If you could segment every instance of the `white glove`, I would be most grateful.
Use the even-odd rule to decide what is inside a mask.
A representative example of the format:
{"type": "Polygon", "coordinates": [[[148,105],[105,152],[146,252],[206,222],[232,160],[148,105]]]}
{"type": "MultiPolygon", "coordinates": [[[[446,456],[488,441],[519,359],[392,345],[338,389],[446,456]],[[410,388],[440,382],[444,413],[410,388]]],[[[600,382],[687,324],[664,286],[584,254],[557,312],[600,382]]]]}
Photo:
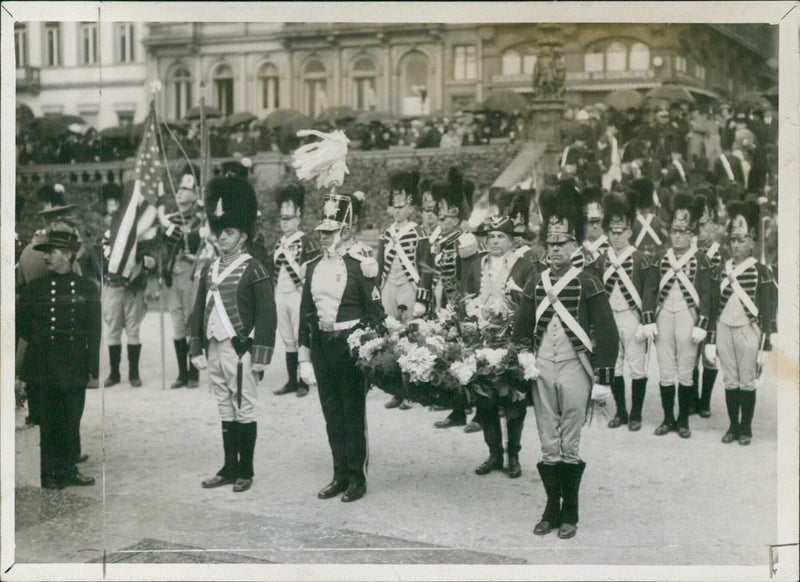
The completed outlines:
{"type": "Polygon", "coordinates": [[[299,375],[301,380],[309,386],[318,384],[317,383],[312,363],[308,361],[304,361],[299,363],[299,375]]]}
{"type": "Polygon", "coordinates": [[[706,344],[704,347],[704,357],[707,362],[714,364],[717,358],[716,347],[714,344],[706,344]]]}
{"type": "Polygon", "coordinates": [[[143,259],[143,263],[145,268],[151,270],[155,268],[156,264],[156,262],[154,258],[150,256],[144,256],[143,259]]]}
{"type": "Polygon", "coordinates": [[[427,311],[426,305],[420,302],[416,302],[414,306],[413,313],[414,318],[422,317],[427,311]]]}
{"type": "Polygon", "coordinates": [[[707,335],[707,331],[699,327],[694,327],[692,331],[691,338],[693,343],[696,344],[703,342],[707,335]]]}
{"type": "Polygon", "coordinates": [[[595,384],[592,386],[591,397],[592,400],[598,403],[604,403],[613,396],[610,387],[610,386],[602,384],[595,384]]]}
{"type": "Polygon", "coordinates": [[[207,239],[210,233],[210,230],[208,226],[204,225],[205,226],[201,226],[198,230],[198,233],[201,239],[203,240],[207,239]]]}
{"type": "Polygon", "coordinates": [[[637,334],[635,338],[637,341],[641,341],[645,339],[653,341],[658,334],[657,327],[655,323],[641,325],[642,335],[642,339],[638,338],[638,328],[637,330],[637,334]]]}
{"type": "Polygon", "coordinates": [[[168,228],[172,224],[170,220],[166,217],[165,207],[162,205],[157,207],[157,215],[159,222],[164,229],[168,228]]]}
{"type": "Polygon", "coordinates": [[[202,354],[191,358],[191,362],[193,366],[199,370],[203,370],[207,368],[207,360],[206,355],[202,354]]]}

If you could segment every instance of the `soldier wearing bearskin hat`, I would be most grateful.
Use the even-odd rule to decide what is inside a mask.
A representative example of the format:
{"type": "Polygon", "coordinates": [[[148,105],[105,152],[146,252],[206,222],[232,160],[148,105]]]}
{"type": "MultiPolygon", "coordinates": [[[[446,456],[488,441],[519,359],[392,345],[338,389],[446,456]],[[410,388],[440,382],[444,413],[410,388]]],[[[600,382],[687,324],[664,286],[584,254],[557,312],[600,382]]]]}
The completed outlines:
{"type": "Polygon", "coordinates": [[[301,293],[305,275],[306,264],[319,253],[319,247],[316,241],[299,229],[302,213],[305,190],[301,184],[288,184],[279,188],[276,194],[279,211],[279,224],[283,234],[274,247],[271,259],[272,274],[278,318],[278,330],[284,343],[288,382],[282,387],[274,392],[277,396],[294,392],[298,398],[307,395],[310,388],[297,378],[298,362],[297,350],[298,350],[297,336],[299,325],[299,312],[301,293]]]}
{"type": "Polygon", "coordinates": [[[366,424],[366,396],[363,377],[348,349],[347,336],[358,325],[381,326],[385,317],[376,275],[375,262],[364,257],[351,242],[354,212],[353,207],[354,196],[330,193],[323,198],[322,220],[316,229],[320,234],[322,253],[308,263],[301,301],[299,335],[299,376],[308,384],[317,384],[333,460],[333,480],[317,494],[320,499],[329,499],[343,492],[342,501],[352,503],[366,494],[366,478],[368,455],[366,424]]]}
{"type": "MultiPolygon", "coordinates": [[[[698,223],[696,246],[705,253],[709,260],[714,274],[712,278],[718,278],[726,260],[731,256],[722,238],[718,212],[719,204],[717,195],[710,186],[700,186],[694,189],[695,199],[695,204],[702,209],[698,223]]],[[[698,358],[698,364],[693,373],[693,388],[691,412],[697,413],[704,418],[710,417],[710,403],[712,391],[717,375],[717,363],[704,358],[698,358]],[[703,370],[701,375],[699,369],[700,362],[702,362],[703,370]]]]}
{"type": "Polygon", "coordinates": [[[592,273],[602,281],[614,316],[619,336],[619,351],[611,388],[616,407],[616,415],[607,423],[611,429],[627,424],[631,431],[640,431],[642,423],[642,411],[647,381],[647,344],[643,333],[642,314],[653,310],[657,289],[657,275],[646,256],[629,243],[637,211],[626,195],[619,193],[608,193],[602,199],[603,213],[602,226],[608,234],[610,247],[591,264],[592,273]],[[631,408],[629,417],[626,406],[625,387],[623,369],[627,365],[631,379],[631,408]]]}
{"type": "Polygon", "coordinates": [[[515,319],[513,340],[521,344],[530,344],[537,355],[538,378],[533,390],[533,400],[543,460],[537,465],[547,496],[547,503],[542,518],[533,530],[536,535],[543,535],[558,527],[559,538],[572,538],[577,531],[579,486],[585,466],[579,455],[580,434],[590,398],[597,399],[609,395],[618,351],[618,334],[607,296],[600,281],[588,272],[572,265],[569,258],[582,241],[584,220],[579,192],[573,188],[556,197],[545,197],[542,201],[544,239],[547,245],[550,266],[526,283],[515,319]],[[591,330],[596,338],[603,338],[594,345],[590,339],[591,330]]]}
{"type": "MultiPolygon", "coordinates": [[[[383,306],[388,315],[400,321],[423,315],[427,310],[431,295],[432,272],[429,239],[425,232],[414,222],[409,219],[412,207],[418,203],[418,191],[419,173],[415,171],[399,171],[389,177],[389,191],[388,204],[394,222],[380,236],[377,257],[379,268],[379,277],[383,306]]],[[[404,409],[410,408],[410,404],[394,396],[385,406],[389,408],[400,407],[404,409]]]]}
{"type": "Polygon", "coordinates": [[[255,193],[247,181],[238,177],[214,178],[207,186],[206,211],[210,229],[216,237],[221,256],[205,267],[201,275],[192,317],[189,350],[193,365],[200,369],[208,368],[208,375],[221,418],[224,455],[224,465],[214,476],[201,482],[204,488],[214,488],[233,483],[233,492],[243,492],[251,487],[254,474],[253,457],[257,434],[257,423],[255,419],[256,385],[272,358],[277,320],[274,296],[267,269],[247,252],[245,242],[254,235],[257,207],[255,193]]]}
{"type": "Polygon", "coordinates": [[[528,190],[514,190],[503,193],[498,200],[499,211],[510,218],[513,226],[514,235],[512,243],[512,250],[537,265],[541,264],[545,257],[544,247],[538,243],[534,234],[529,230],[530,210],[530,205],[536,194],[534,189],[528,190]]]}
{"type": "Polygon", "coordinates": [[[632,181],[629,196],[633,201],[637,211],[636,220],[633,225],[633,245],[651,259],[655,256],[659,249],[666,245],[666,233],[661,221],[653,210],[657,205],[653,181],[647,178],[640,178],[632,181]]]}
{"type": "Polygon", "coordinates": [[[588,262],[594,261],[608,249],[609,245],[608,237],[604,234],[603,219],[603,211],[602,202],[603,192],[601,188],[594,186],[583,188],[582,195],[582,206],[585,218],[584,235],[584,239],[582,242],[582,251],[588,262]]]}
{"type": "Polygon", "coordinates": [[[730,424],[721,441],[727,444],[737,440],[740,445],[749,445],[752,438],[751,426],[756,400],[755,380],[760,376],[762,366],[761,353],[771,349],[769,337],[776,329],[777,286],[769,270],[752,256],[759,234],[759,206],[754,202],[730,202],[727,208],[729,217],[728,234],[732,257],[725,261],[719,281],[719,295],[715,334],[711,334],[706,346],[706,357],[711,360],[718,356],[724,379],[725,398],[730,424]]]}
{"type": "Polygon", "coordinates": [[[692,243],[701,211],[688,193],[678,193],[673,197],[670,221],[670,247],[656,256],[653,262],[659,279],[657,299],[654,312],[648,311],[643,314],[645,336],[655,342],[660,372],[660,389],[664,419],[654,433],[661,436],[677,429],[680,438],[690,438],[689,417],[693,391],[692,374],[696,364],[699,346],[706,338],[709,329],[713,329],[714,291],[712,287],[713,270],[706,254],[692,243]],[[676,382],[678,386],[678,419],[674,417],[676,382]]]}
{"type": "Polygon", "coordinates": [[[203,221],[203,213],[198,201],[200,195],[199,168],[188,163],[182,170],[179,185],[175,195],[178,210],[168,214],[161,205],[158,214],[162,232],[162,265],[164,281],[167,288],[166,300],[172,322],[174,348],[178,365],[178,377],[170,387],[174,389],[185,387],[194,388],[198,386],[199,372],[188,360],[188,320],[194,306],[198,283],[195,274],[196,259],[203,242],[201,229],[203,221]]]}
{"type": "Polygon", "coordinates": [[[430,246],[433,245],[441,234],[438,222],[438,217],[436,213],[436,203],[432,191],[432,186],[433,182],[429,179],[424,179],[420,181],[419,188],[421,195],[421,201],[420,206],[422,222],[421,227],[428,237],[430,246]]]}

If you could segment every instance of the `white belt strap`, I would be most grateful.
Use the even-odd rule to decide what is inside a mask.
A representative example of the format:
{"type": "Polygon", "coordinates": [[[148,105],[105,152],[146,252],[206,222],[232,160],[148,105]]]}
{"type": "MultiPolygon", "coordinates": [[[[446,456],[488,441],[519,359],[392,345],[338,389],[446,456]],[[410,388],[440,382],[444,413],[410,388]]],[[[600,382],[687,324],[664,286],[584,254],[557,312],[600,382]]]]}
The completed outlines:
{"type": "Polygon", "coordinates": [[[717,253],[720,246],[719,242],[715,241],[709,246],[710,247],[706,250],[706,254],[710,259],[714,257],[717,253]]]}
{"type": "Polygon", "coordinates": [[[558,295],[564,288],[568,284],[577,277],[581,270],[573,266],[554,286],[549,279],[550,272],[549,268],[542,272],[541,278],[543,287],[546,295],[543,301],[537,306],[536,313],[536,321],[538,321],[549,306],[552,306],[556,313],[564,324],[574,333],[589,352],[593,352],[592,343],[586,332],[558,298],[558,295]]]}
{"type": "Polygon", "coordinates": [[[297,262],[292,253],[290,247],[295,241],[302,237],[303,233],[298,231],[280,243],[275,255],[276,260],[282,255],[285,259],[289,268],[294,272],[298,279],[302,281],[304,278],[303,270],[297,262]]]}
{"type": "Polygon", "coordinates": [[[584,241],[583,246],[592,253],[596,254],[601,246],[606,243],[608,239],[605,234],[603,234],[594,241],[584,241]]]}
{"type": "Polygon", "coordinates": [[[725,154],[720,154],[719,158],[722,163],[724,169],[730,181],[735,181],[734,173],[733,172],[730,163],[725,154]]]}
{"type": "Polygon", "coordinates": [[[394,249],[397,256],[415,284],[418,284],[420,277],[415,266],[414,265],[406,254],[400,242],[396,238],[392,237],[389,240],[387,247],[387,253],[394,249]]]}
{"type": "Polygon", "coordinates": [[[678,160],[673,160],[673,164],[677,169],[681,177],[683,182],[687,182],[685,172],[682,166],[678,160]]]}
{"type": "Polygon", "coordinates": [[[720,291],[722,291],[729,285],[745,308],[750,312],[753,317],[758,317],[759,310],[750,297],[737,281],[738,276],[757,262],[755,258],[749,257],[734,269],[732,264],[732,260],[727,261],[725,267],[725,276],[720,285],[720,291]]]}
{"type": "Polygon", "coordinates": [[[694,301],[696,306],[700,306],[698,294],[693,284],[683,270],[683,268],[686,264],[696,252],[696,248],[693,246],[677,261],[672,248],[667,251],[666,256],[670,264],[670,268],[661,279],[659,285],[659,290],[663,289],[673,277],[677,277],[680,282],[694,301]]]}
{"type": "Polygon", "coordinates": [[[226,332],[232,338],[237,336],[236,332],[225,309],[218,287],[219,283],[232,273],[236,268],[246,261],[251,258],[249,254],[244,253],[235,260],[220,274],[219,271],[220,259],[218,258],[213,264],[211,270],[211,276],[212,286],[207,293],[206,298],[206,304],[213,299],[216,312],[226,332]]]}
{"type": "Polygon", "coordinates": [[[638,247],[644,239],[645,235],[649,234],[656,243],[657,246],[661,246],[662,242],[660,238],[651,226],[654,215],[652,214],[648,214],[647,218],[643,218],[641,214],[637,215],[637,220],[642,226],[640,231],[633,245],[638,248],[638,247]]]}
{"type": "Polygon", "coordinates": [[[563,151],[562,153],[562,157],[560,163],[560,167],[563,168],[566,166],[569,152],[570,150],[570,146],[566,146],[563,151]]]}
{"type": "Polygon", "coordinates": [[[640,311],[642,308],[642,300],[635,286],[622,265],[634,251],[634,247],[629,246],[618,256],[615,255],[613,248],[609,248],[607,255],[608,260],[610,264],[603,274],[603,283],[605,284],[614,272],[618,273],[621,281],[630,294],[635,304],[640,311]]]}

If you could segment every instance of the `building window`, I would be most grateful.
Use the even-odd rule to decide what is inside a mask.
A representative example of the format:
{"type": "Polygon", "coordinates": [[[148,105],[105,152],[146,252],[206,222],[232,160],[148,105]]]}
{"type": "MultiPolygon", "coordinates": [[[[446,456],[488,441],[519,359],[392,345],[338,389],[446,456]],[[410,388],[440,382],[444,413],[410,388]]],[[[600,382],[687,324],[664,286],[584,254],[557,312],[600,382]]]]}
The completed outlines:
{"type": "Polygon", "coordinates": [[[648,46],[642,43],[637,42],[631,46],[629,60],[629,66],[630,70],[648,70],[650,67],[650,50],[648,46]]]}
{"type": "Polygon", "coordinates": [[[619,42],[612,42],[608,47],[606,51],[606,71],[625,71],[627,68],[627,51],[625,45],[619,42]]]}
{"type": "Polygon", "coordinates": [[[192,78],[190,72],[184,66],[179,66],[172,71],[169,78],[167,90],[167,97],[169,106],[169,110],[168,114],[171,119],[182,119],[192,106],[192,78]]]}
{"type": "Polygon", "coordinates": [[[353,80],[353,106],[358,111],[374,111],[377,105],[376,90],[376,77],[375,66],[372,60],[367,58],[362,58],[354,63],[352,74],[353,80]]]}
{"type": "Polygon", "coordinates": [[[509,50],[502,54],[502,75],[516,75],[520,73],[522,69],[522,62],[519,54],[514,50],[509,50]]]}
{"type": "Polygon", "coordinates": [[[83,22],[80,26],[79,38],[80,40],[80,63],[83,65],[92,65],[97,63],[97,23],[83,22]]]}
{"type": "Polygon", "coordinates": [[[537,55],[524,55],[522,59],[522,73],[528,75],[532,75],[535,69],[537,59],[537,55]]]}
{"type": "Polygon", "coordinates": [[[602,72],[604,69],[604,53],[596,49],[591,52],[584,53],[584,72],[602,72]]]}
{"type": "Polygon", "coordinates": [[[23,23],[15,23],[14,27],[15,41],[15,58],[16,68],[26,67],[28,63],[27,32],[27,25],[23,23]]]}
{"type": "Polygon", "coordinates": [[[677,55],[675,57],[675,69],[677,72],[686,73],[687,69],[687,62],[685,58],[677,55]]]}
{"type": "Polygon", "coordinates": [[[231,115],[233,111],[234,83],[233,74],[231,68],[227,65],[222,64],[214,71],[214,87],[215,91],[216,105],[225,116],[231,115]]]}
{"type": "Polygon", "coordinates": [[[45,56],[45,61],[47,66],[58,66],[62,64],[61,51],[61,25],[57,22],[49,22],[45,24],[45,41],[46,45],[45,56]]]}
{"type": "Polygon", "coordinates": [[[279,73],[277,67],[271,63],[266,63],[261,66],[258,75],[261,97],[262,109],[266,110],[270,110],[279,108],[279,73]]]}
{"type": "Polygon", "coordinates": [[[401,113],[405,115],[417,115],[429,113],[431,98],[428,83],[428,60],[421,52],[415,52],[406,56],[402,64],[400,84],[401,113]]]}
{"type": "Polygon", "coordinates": [[[117,111],[118,121],[118,125],[121,127],[129,127],[133,125],[134,113],[133,111],[117,111]]]}
{"type": "Polygon", "coordinates": [[[129,63],[135,61],[135,54],[134,49],[135,45],[134,28],[134,23],[120,23],[116,25],[117,49],[117,60],[121,63],[129,63]]]}
{"type": "Polygon", "coordinates": [[[696,64],[694,68],[694,72],[695,76],[696,77],[701,80],[705,80],[706,78],[706,71],[704,66],[698,65],[696,64]]]}
{"type": "Polygon", "coordinates": [[[471,80],[477,78],[477,47],[474,45],[458,45],[454,47],[454,80],[471,80]]]}
{"type": "Polygon", "coordinates": [[[322,111],[328,107],[326,89],[326,69],[322,62],[315,60],[307,64],[304,71],[305,105],[306,112],[313,117],[317,117],[322,111]]]}

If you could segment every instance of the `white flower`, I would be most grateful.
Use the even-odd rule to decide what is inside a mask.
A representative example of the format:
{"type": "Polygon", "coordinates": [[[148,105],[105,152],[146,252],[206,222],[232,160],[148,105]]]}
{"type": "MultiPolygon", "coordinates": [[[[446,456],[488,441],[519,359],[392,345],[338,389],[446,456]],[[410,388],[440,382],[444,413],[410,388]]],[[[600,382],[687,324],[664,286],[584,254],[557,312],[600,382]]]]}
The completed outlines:
{"type": "Polygon", "coordinates": [[[426,347],[418,346],[398,358],[398,363],[402,371],[407,374],[411,382],[428,382],[432,374],[436,359],[435,355],[426,347]]]}
{"type": "Polygon", "coordinates": [[[348,336],[347,340],[348,346],[351,351],[360,347],[361,343],[361,337],[368,331],[362,328],[354,331],[348,336]]]}
{"type": "Polygon", "coordinates": [[[473,297],[475,298],[470,299],[465,302],[465,308],[466,312],[469,317],[480,317],[482,307],[480,299],[477,297],[473,297]]]}
{"type": "Polygon", "coordinates": [[[536,366],[536,356],[532,353],[528,351],[522,351],[518,353],[518,360],[520,365],[523,369],[525,380],[535,380],[540,376],[540,372],[536,366]]]}
{"type": "Polygon", "coordinates": [[[363,360],[369,361],[373,356],[375,352],[382,348],[385,342],[385,338],[377,337],[364,343],[359,349],[359,358],[363,360]]]}
{"type": "Polygon", "coordinates": [[[444,350],[445,342],[443,338],[439,335],[432,335],[425,338],[427,339],[424,341],[436,352],[441,352],[444,350]]]}
{"type": "Polygon", "coordinates": [[[454,362],[450,365],[449,370],[462,386],[469,384],[475,375],[477,367],[477,362],[474,355],[469,355],[463,360],[454,362]]]}
{"type": "Polygon", "coordinates": [[[479,348],[474,352],[479,360],[484,361],[491,367],[497,367],[502,361],[507,354],[507,349],[503,348],[494,349],[488,348],[479,348]]]}
{"type": "Polygon", "coordinates": [[[399,321],[391,316],[387,316],[385,320],[385,325],[387,329],[391,333],[398,333],[404,329],[404,325],[399,321]]]}

